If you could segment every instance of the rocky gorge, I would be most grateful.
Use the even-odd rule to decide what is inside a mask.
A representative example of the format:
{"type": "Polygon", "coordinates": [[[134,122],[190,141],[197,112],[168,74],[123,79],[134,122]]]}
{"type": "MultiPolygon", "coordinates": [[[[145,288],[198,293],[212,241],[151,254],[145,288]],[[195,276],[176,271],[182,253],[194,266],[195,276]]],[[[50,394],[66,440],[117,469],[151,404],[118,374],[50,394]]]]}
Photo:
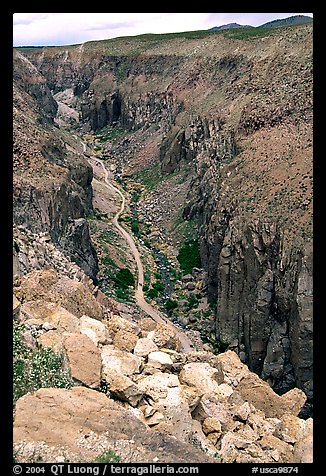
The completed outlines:
{"type": "MultiPolygon", "coordinates": [[[[70,377],[65,388],[40,388],[19,397],[15,406],[14,443],[16,461],[91,461],[110,448],[124,462],[312,462],[312,181],[312,95],[312,25],[279,29],[262,36],[243,39],[237,34],[148,35],[56,48],[22,48],[14,52],[14,321],[22,327],[25,345],[31,349],[51,349],[63,357],[63,369],[70,377]],[[195,339],[191,352],[181,352],[178,336],[171,327],[153,322],[133,303],[119,303],[100,290],[103,263],[89,217],[97,213],[94,179],[101,179],[87,159],[96,153],[112,169],[111,178],[129,184],[124,193],[140,195],[128,212],[137,211],[137,233],[176,255],[188,232],[198,240],[201,265],[179,281],[185,296],[212,310],[210,322],[192,319],[196,333],[207,328],[216,345],[215,350],[195,339]],[[80,137],[101,137],[83,148],[80,137]],[[84,424],[86,414],[95,415],[84,424]]],[[[176,295],[175,319],[182,313],[176,295]]]]}

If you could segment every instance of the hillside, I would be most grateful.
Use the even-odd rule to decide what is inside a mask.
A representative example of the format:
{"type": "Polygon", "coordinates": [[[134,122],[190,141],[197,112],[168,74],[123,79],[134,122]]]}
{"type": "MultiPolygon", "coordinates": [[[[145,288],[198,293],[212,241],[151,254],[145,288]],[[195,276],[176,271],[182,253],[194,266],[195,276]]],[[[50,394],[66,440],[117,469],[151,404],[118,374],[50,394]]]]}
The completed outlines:
{"type": "Polygon", "coordinates": [[[239,28],[253,28],[252,26],[248,25],[241,25],[237,23],[228,23],[230,24],[225,24],[220,26],[216,26],[209,29],[212,30],[216,30],[216,31],[228,29],[239,28]]]}
{"type": "Polygon", "coordinates": [[[274,20],[261,25],[261,27],[268,28],[272,28],[286,26],[292,26],[304,24],[311,23],[313,22],[313,18],[303,15],[295,15],[297,16],[292,16],[284,19],[274,20]]]}
{"type": "MultiPolygon", "coordinates": [[[[20,276],[16,284],[16,298],[21,302],[42,300],[44,283],[56,292],[64,288],[53,274],[43,275],[40,255],[45,253],[46,266],[64,274],[65,265],[69,270],[69,279],[82,280],[104,307],[119,299],[130,306],[128,320],[137,321],[142,317],[130,295],[131,289],[117,281],[119,269],[135,270],[118,234],[114,234],[110,221],[119,203],[112,190],[102,188],[103,174],[90,157],[101,159],[112,181],[120,187],[128,205],[121,222],[134,236],[149,275],[144,283],[144,293],[187,333],[201,335],[200,351],[215,352],[220,360],[234,352],[233,371],[242,364],[255,376],[243,381],[244,400],[254,379],[259,376],[267,382],[260,384],[279,393],[280,413],[270,414],[262,409],[266,418],[280,417],[284,403],[299,395],[293,416],[309,417],[312,413],[312,106],[312,24],[284,28],[234,29],[119,38],[71,46],[44,48],[20,48],[16,55],[15,131],[16,135],[14,171],[14,220],[18,234],[15,254],[20,276]],[[31,253],[31,243],[38,243],[36,253],[31,253]],[[79,276],[74,265],[83,268],[79,276]]],[[[146,355],[143,362],[145,375],[137,371],[132,383],[120,377],[118,382],[137,393],[141,387],[147,396],[146,379],[154,373],[146,355]]],[[[260,460],[245,450],[241,455],[227,452],[227,441],[214,434],[210,439],[226,461],[260,460]]],[[[172,388],[191,383],[173,378],[194,361],[181,361],[172,351],[173,368],[162,380],[173,380],[172,388]]],[[[89,398],[83,390],[66,390],[55,394],[56,402],[65,408],[65,398],[89,398]]],[[[291,461],[297,439],[278,449],[278,461],[291,461]]],[[[186,397],[193,418],[201,424],[215,413],[204,415],[191,398],[186,397]]],[[[175,434],[158,402],[154,409],[164,416],[154,424],[171,436],[175,434]]],[[[221,429],[224,437],[235,429],[226,416],[221,429]]],[[[108,310],[91,318],[102,320],[105,315],[109,326],[112,316],[108,310]]],[[[40,410],[45,412],[47,393],[39,394],[40,410]]],[[[66,298],[60,305],[75,316],[77,310],[66,308],[70,301],[66,298]]],[[[19,419],[19,436],[25,438],[24,421],[19,419]]],[[[25,409],[34,402],[25,397],[19,408],[25,409]]],[[[128,352],[134,355],[135,338],[127,334],[133,344],[128,352]]],[[[110,405],[104,411],[105,415],[119,410],[110,405]]],[[[102,345],[114,347],[116,327],[111,335],[112,343],[102,345]]],[[[179,349],[159,344],[160,351],[179,349]]],[[[226,413],[236,414],[230,400],[226,413]]],[[[65,441],[76,456],[77,447],[65,441]]],[[[231,384],[225,376],[218,385],[231,384]]],[[[74,344],[67,339],[66,353],[74,344]]],[[[186,420],[187,438],[192,434],[186,420]]],[[[122,388],[113,394],[121,399],[122,388]]],[[[99,351],[92,349],[98,363],[99,351]]],[[[78,328],[74,327],[67,332],[76,333],[78,328]]],[[[182,447],[177,449],[181,461],[182,447]]]]}

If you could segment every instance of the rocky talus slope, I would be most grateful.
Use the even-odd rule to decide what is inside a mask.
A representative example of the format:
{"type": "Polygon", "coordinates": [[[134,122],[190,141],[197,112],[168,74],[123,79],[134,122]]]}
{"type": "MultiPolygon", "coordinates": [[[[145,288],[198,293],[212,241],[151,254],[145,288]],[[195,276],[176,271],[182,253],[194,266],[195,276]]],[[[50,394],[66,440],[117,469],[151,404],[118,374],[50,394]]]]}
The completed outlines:
{"type": "Polygon", "coordinates": [[[24,342],[31,348],[50,348],[63,354],[66,368],[72,379],[72,388],[41,388],[18,399],[15,408],[14,433],[14,449],[16,462],[89,462],[110,449],[124,462],[190,463],[249,462],[295,463],[312,461],[312,419],[304,420],[297,417],[306,399],[305,394],[296,387],[280,397],[241,361],[235,352],[230,351],[217,355],[207,351],[195,351],[180,353],[180,342],[170,326],[156,323],[148,318],[135,319],[129,308],[113,301],[104,307],[97,302],[93,293],[81,283],[50,269],[32,271],[21,277],[16,277],[14,285],[14,320],[24,326],[24,342]]]}
{"type": "Polygon", "coordinates": [[[108,150],[108,157],[113,155],[119,158],[122,173],[129,177],[159,164],[163,182],[169,184],[169,217],[161,216],[165,208],[154,202],[151,215],[161,218],[154,224],[163,235],[165,230],[173,230],[173,221],[177,220],[181,206],[184,218],[198,228],[203,266],[208,274],[208,291],[211,302],[216,302],[215,334],[223,348],[229,346],[244,357],[246,363],[281,393],[295,386],[302,388],[309,397],[307,413],[311,412],[312,388],[312,24],[296,27],[275,29],[243,38],[240,30],[235,31],[142,36],[87,43],[77,46],[21,50],[43,76],[54,93],[70,96],[68,104],[77,108],[85,131],[96,130],[119,123],[129,131],[127,137],[108,150]],[[174,173],[181,179],[177,182],[169,179],[174,173]]]}

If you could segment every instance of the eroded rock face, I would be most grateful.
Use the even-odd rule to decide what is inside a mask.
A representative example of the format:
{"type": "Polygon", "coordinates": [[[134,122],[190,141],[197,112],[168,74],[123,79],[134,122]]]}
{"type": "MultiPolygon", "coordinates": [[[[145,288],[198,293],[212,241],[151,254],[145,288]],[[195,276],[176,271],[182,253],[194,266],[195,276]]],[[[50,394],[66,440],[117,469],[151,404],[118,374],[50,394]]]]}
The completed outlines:
{"type": "Polygon", "coordinates": [[[70,390],[60,389],[41,389],[34,393],[23,397],[17,402],[14,435],[15,448],[19,448],[20,443],[43,442],[50,447],[56,447],[56,454],[70,454],[75,461],[87,462],[94,459],[109,448],[116,452],[124,462],[152,462],[156,457],[155,462],[214,462],[203,453],[170,437],[157,432],[153,432],[137,418],[101,393],[82,387],[76,387],[70,390]]]}

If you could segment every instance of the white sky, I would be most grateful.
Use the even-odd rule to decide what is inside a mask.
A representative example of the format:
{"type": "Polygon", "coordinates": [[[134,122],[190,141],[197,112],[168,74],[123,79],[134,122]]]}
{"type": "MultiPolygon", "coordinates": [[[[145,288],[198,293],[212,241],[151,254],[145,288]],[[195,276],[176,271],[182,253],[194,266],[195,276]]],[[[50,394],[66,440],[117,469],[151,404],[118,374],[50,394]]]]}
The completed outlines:
{"type": "Polygon", "coordinates": [[[229,23],[236,23],[257,26],[272,20],[301,14],[313,17],[313,13],[15,13],[13,17],[13,46],[42,46],[75,44],[93,40],[97,40],[148,33],[162,33],[201,30],[229,23]]]}

